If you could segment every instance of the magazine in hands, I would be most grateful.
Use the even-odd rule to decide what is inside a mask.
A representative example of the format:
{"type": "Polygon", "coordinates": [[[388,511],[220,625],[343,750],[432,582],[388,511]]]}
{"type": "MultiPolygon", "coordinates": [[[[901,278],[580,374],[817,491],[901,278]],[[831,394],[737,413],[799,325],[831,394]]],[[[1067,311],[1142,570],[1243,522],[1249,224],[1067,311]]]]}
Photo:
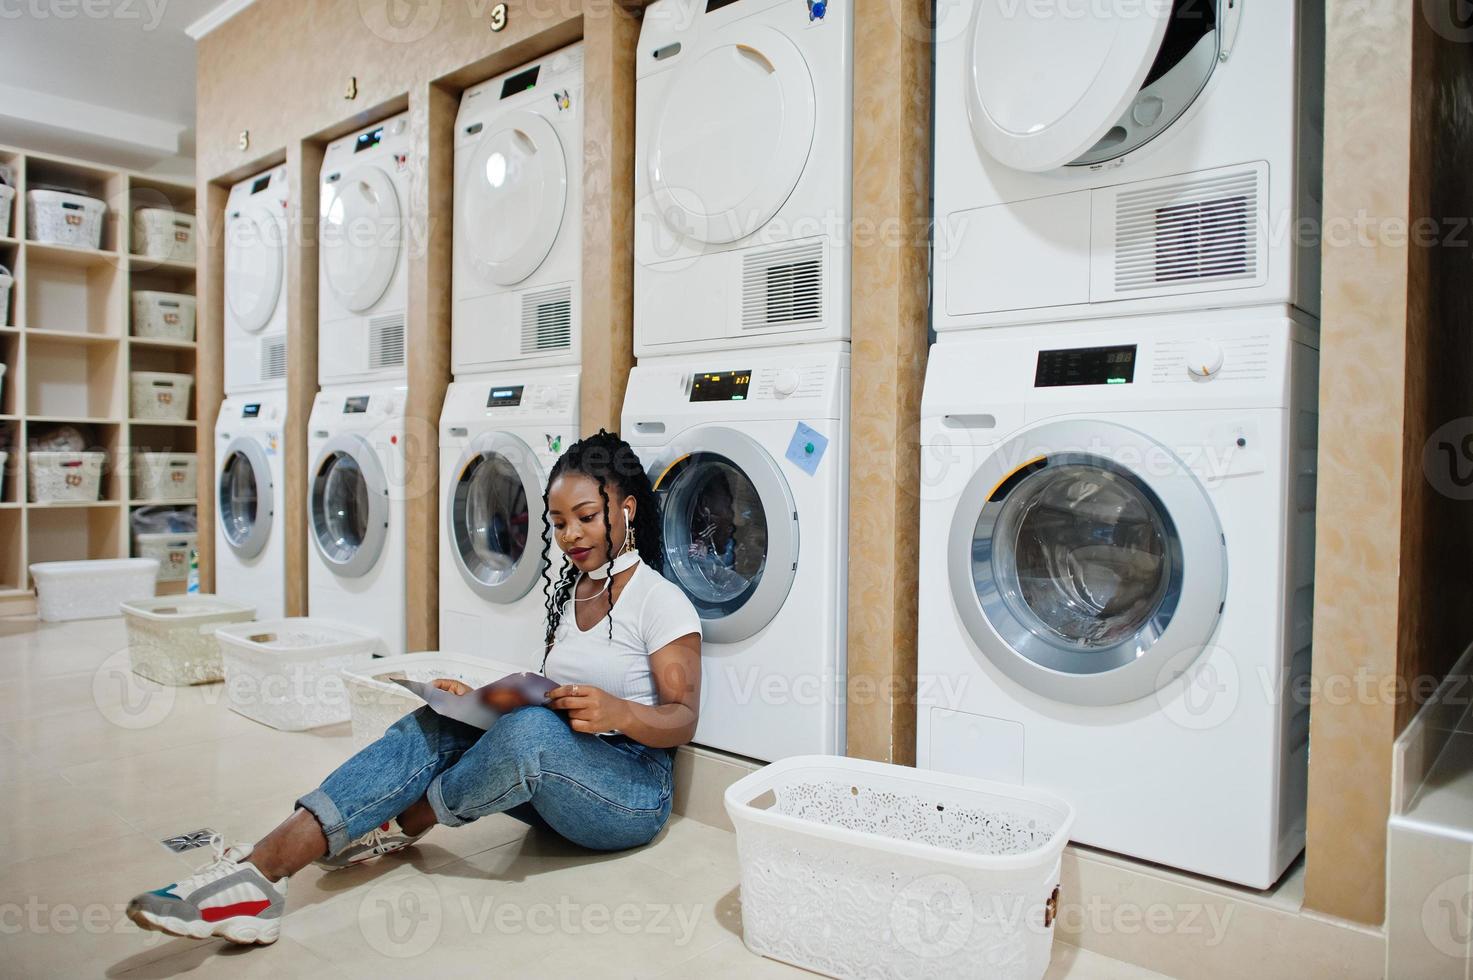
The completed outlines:
{"type": "Polygon", "coordinates": [[[550,691],[559,686],[544,676],[533,672],[523,672],[509,675],[461,696],[439,688],[431,682],[415,681],[396,676],[387,678],[416,694],[436,713],[481,729],[489,729],[502,714],[520,707],[544,704],[550,691]]]}

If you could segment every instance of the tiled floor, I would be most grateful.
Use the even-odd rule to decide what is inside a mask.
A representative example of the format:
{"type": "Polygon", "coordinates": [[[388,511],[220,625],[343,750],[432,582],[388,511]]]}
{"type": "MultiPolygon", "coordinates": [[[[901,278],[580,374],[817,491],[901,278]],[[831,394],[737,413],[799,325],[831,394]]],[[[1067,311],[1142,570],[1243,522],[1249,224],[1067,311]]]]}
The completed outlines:
{"type": "MultiPolygon", "coordinates": [[[[139,681],[128,672],[121,620],[47,625],[0,619],[0,953],[0,976],[86,976],[363,977],[472,970],[500,976],[723,977],[802,975],[798,971],[752,955],[742,946],[735,843],[733,835],[678,816],[652,845],[620,855],[591,854],[501,816],[455,830],[438,828],[408,855],[328,876],[312,867],[292,879],[283,938],[273,947],[248,949],[173,939],[138,930],[121,914],[128,897],[186,874],[208,855],[198,850],[175,856],[159,840],[209,826],[232,839],[255,839],[290,811],[291,803],[349,753],[347,725],[297,735],[272,731],[227,710],[219,686],[169,690],[139,681]]],[[[1160,976],[1059,943],[1049,977],[1141,979],[1160,976]]]]}

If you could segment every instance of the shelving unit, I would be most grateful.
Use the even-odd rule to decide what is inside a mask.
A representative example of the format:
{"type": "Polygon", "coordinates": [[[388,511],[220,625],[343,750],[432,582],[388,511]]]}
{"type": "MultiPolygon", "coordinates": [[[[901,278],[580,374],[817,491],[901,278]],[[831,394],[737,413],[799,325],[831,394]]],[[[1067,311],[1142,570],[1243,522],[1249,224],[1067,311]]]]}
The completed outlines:
{"type": "MultiPolygon", "coordinates": [[[[94,164],[0,146],[0,164],[9,165],[17,186],[9,228],[0,227],[0,261],[15,277],[8,310],[0,318],[0,361],[8,366],[0,393],[0,429],[11,445],[0,496],[0,601],[22,599],[33,590],[27,567],[41,561],[122,557],[131,554],[131,515],[139,507],[166,504],[192,508],[192,502],[133,499],[130,475],[134,452],[197,450],[197,387],[192,393],[188,421],[166,422],[130,418],[129,379],[133,370],[196,374],[196,343],[131,337],[131,293],[143,289],[195,294],[195,266],[132,255],[131,216],[138,207],[168,207],[191,214],[196,210],[193,185],[94,164]],[[108,455],[100,501],[74,504],[48,504],[28,502],[26,448],[32,433],[60,422],[81,426],[108,455]],[[78,248],[29,241],[26,234],[27,189],[61,187],[99,198],[108,205],[100,249],[78,248]]],[[[184,583],[160,583],[159,592],[183,591],[184,583]]]]}

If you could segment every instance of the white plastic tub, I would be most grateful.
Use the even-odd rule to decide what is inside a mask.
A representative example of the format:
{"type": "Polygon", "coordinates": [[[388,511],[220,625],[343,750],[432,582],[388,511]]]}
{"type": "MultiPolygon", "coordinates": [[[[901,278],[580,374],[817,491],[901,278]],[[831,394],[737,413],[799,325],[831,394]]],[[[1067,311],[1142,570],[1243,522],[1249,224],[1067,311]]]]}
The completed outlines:
{"type": "Polygon", "coordinates": [[[133,671],[139,675],[162,684],[180,686],[219,681],[224,677],[219,645],[213,633],[222,625],[254,620],[255,607],[225,600],[208,593],[134,600],[120,605],[128,631],[129,653],[133,671]]]}
{"type": "Polygon", "coordinates": [[[725,793],[725,806],[738,834],[744,943],[756,953],[835,977],[1042,978],[1050,962],[1063,851],[1074,818],[1071,806],[1054,796],[1025,788],[850,758],[803,755],[776,762],[736,782],[725,793]]]}
{"type": "Polygon", "coordinates": [[[196,500],[197,462],[197,453],[157,452],[140,452],[134,454],[133,485],[134,498],[143,500],[192,501],[196,500]]]}
{"type": "Polygon", "coordinates": [[[245,716],[279,730],[296,731],[344,722],[351,717],[341,670],[366,668],[381,640],[375,633],[344,624],[311,618],[291,618],[220,627],[216,632],[224,665],[227,699],[232,709],[245,716]]]}
{"type": "Polygon", "coordinates": [[[131,416],[136,419],[180,421],[188,419],[193,379],[192,375],[176,373],[136,371],[130,373],[130,402],[131,416]]]}
{"type": "Polygon", "coordinates": [[[196,297],[188,294],[149,290],[137,290],[132,293],[132,321],[133,335],[144,338],[189,342],[194,341],[196,324],[196,297]]]}
{"type": "Polygon", "coordinates": [[[197,543],[197,532],[161,533],[140,533],[135,535],[137,546],[136,550],[139,556],[156,560],[159,564],[158,580],[162,582],[185,581],[188,577],[191,553],[195,550],[197,543]]]}
{"type": "Polygon", "coordinates": [[[0,237],[10,237],[10,222],[15,194],[14,188],[0,181],[0,237]]]}
{"type": "Polygon", "coordinates": [[[476,688],[526,668],[456,653],[423,652],[375,659],[364,667],[343,669],[342,674],[350,704],[353,742],[355,751],[378,739],[390,725],[425,703],[417,695],[385,678],[391,675],[401,675],[413,681],[427,681],[449,677],[476,688]]]}
{"type": "Polygon", "coordinates": [[[41,620],[53,622],[118,616],[121,603],[148,598],[154,596],[158,564],[150,558],[48,562],[33,564],[28,567],[36,585],[38,615],[41,620]]]}
{"type": "Polygon", "coordinates": [[[133,212],[133,239],[135,252],[144,257],[174,262],[193,263],[196,257],[195,236],[195,216],[167,208],[139,208],[133,212]]]}
{"type": "MultiPolygon", "coordinates": [[[[4,266],[0,264],[0,326],[10,326],[9,300],[14,280],[10,270],[4,266]]],[[[0,189],[6,186],[0,184],[0,189]]]]}
{"type": "Polygon", "coordinates": [[[102,201],[83,195],[54,190],[36,189],[27,192],[27,236],[36,242],[98,249],[101,245],[104,218],[108,209],[102,201]]]}
{"type": "Polygon", "coordinates": [[[102,471],[106,458],[106,452],[75,452],[31,451],[26,456],[30,481],[30,500],[37,503],[78,502],[97,501],[100,496],[102,471]]]}

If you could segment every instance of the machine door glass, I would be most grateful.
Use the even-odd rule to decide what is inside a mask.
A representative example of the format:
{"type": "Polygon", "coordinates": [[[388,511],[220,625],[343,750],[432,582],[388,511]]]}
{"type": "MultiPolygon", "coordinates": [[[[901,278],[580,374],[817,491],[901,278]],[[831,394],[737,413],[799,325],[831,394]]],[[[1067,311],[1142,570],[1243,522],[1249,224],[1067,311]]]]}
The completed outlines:
{"type": "Polygon", "coordinates": [[[1215,511],[1200,484],[1168,449],[1129,429],[1104,423],[1067,422],[1043,426],[997,450],[968,485],[955,515],[950,543],[952,591],[959,611],[982,652],[999,668],[1031,690],[1056,700],[1089,704],[1124,703],[1150,694],[1179,675],[1208,643],[1216,627],[1226,583],[1226,551],[1215,511]],[[1152,461],[1147,467],[1125,461],[1152,461]]]}
{"type": "Polygon", "coordinates": [[[320,452],[314,468],[310,509],[313,539],[319,554],[336,574],[345,577],[360,577],[371,569],[385,546],[388,530],[388,486],[383,469],[369,444],[359,436],[339,436],[329,441],[320,452]]]}
{"type": "Polygon", "coordinates": [[[276,308],[282,283],[284,240],[283,222],[265,204],[253,203],[231,212],[228,217],[226,247],[226,301],[236,324],[249,333],[259,332],[269,321],[276,308]]]}
{"type": "Polygon", "coordinates": [[[748,437],[731,429],[704,428],[691,438],[691,449],[675,453],[674,460],[652,476],[661,505],[666,576],[683,589],[701,615],[705,638],[713,642],[735,642],[756,634],[772,620],[788,596],[797,569],[798,529],[791,493],[781,472],[769,454],[748,437]]]}
{"type": "Polygon", "coordinates": [[[1222,41],[1224,20],[1236,22],[1240,5],[1219,0],[1174,0],[1170,3],[1139,3],[1122,0],[1077,5],[1084,9],[1071,12],[1061,3],[1041,15],[1004,0],[979,0],[971,27],[966,96],[973,131],[981,148],[1007,166],[1038,173],[1069,165],[1093,165],[1123,156],[1165,132],[1197,99],[1226,50],[1222,41]]]}
{"type": "Polygon", "coordinates": [[[217,490],[220,526],[225,542],[234,554],[243,559],[253,558],[263,550],[269,538],[274,515],[274,489],[269,462],[262,444],[248,435],[233,439],[223,454],[217,490]]]}
{"type": "Polygon", "coordinates": [[[563,218],[567,195],[568,176],[565,154],[557,133],[545,117],[529,111],[518,111],[494,123],[482,135],[461,178],[458,226],[473,270],[490,284],[508,287],[527,278],[539,267],[554,245],[563,218]]]}
{"type": "Polygon", "coordinates": [[[486,433],[473,442],[459,460],[447,502],[449,545],[461,576],[473,591],[490,601],[501,603],[515,602],[529,592],[542,572],[541,524],[543,473],[532,449],[519,438],[505,433],[486,433]]]}
{"type": "Polygon", "coordinates": [[[785,203],[802,175],[811,147],[817,110],[814,90],[807,64],[793,43],[774,29],[737,22],[719,32],[709,44],[686,55],[668,82],[668,94],[650,131],[647,161],[649,182],[662,220],[677,234],[700,242],[719,244],[739,240],[764,226],[785,203]]]}
{"type": "Polygon", "coordinates": [[[371,164],[361,164],[325,181],[321,191],[322,238],[320,248],[325,277],[332,292],[350,312],[361,313],[373,307],[386,292],[397,268],[403,235],[400,203],[393,182],[383,170],[371,164]]]}

